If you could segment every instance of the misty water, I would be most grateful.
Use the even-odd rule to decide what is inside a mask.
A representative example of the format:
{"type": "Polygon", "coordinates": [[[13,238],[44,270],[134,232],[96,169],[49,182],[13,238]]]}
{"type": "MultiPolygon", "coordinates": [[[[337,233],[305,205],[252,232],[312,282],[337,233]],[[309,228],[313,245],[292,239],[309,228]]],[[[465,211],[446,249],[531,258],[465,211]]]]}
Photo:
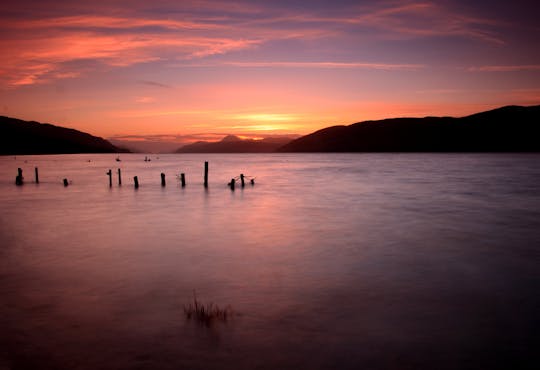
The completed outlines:
{"type": "Polygon", "coordinates": [[[141,154],[106,155],[0,156],[0,369],[449,369],[538,368],[540,293],[540,154],[263,154],[153,155],[148,163],[141,154]],[[183,306],[192,302],[194,290],[199,301],[231,308],[227,320],[216,320],[207,326],[185,316],[183,306]],[[255,178],[255,185],[230,191],[226,182],[242,173],[255,178]],[[203,188],[204,161],[209,161],[209,187],[203,188]],[[18,167],[23,168],[24,186],[14,186],[18,167]],[[176,176],[185,172],[187,185],[182,189],[176,176]],[[34,184],[34,166],[39,168],[40,184],[34,184]],[[109,188],[107,170],[113,170],[113,188],[109,188]],[[132,176],[139,176],[140,188],[135,191],[132,176]],[[122,168],[122,185],[118,187],[117,168],[122,168]],[[160,185],[161,172],[166,173],[166,187],[160,185]],[[71,185],[63,187],[64,177],[71,185]]]}

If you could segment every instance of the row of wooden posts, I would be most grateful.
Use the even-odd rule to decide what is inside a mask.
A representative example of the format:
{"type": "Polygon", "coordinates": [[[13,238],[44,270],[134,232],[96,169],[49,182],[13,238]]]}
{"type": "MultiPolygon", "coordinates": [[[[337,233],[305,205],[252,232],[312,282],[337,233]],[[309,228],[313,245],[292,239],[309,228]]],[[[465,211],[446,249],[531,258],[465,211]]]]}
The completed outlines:
{"type": "MultiPolygon", "coordinates": [[[[208,186],[208,162],[205,162],[204,167],[204,187],[207,188],[208,186]]],[[[23,180],[22,169],[18,167],[18,174],[15,183],[19,186],[23,185],[23,180]]],[[[110,168],[106,174],[109,176],[109,187],[113,187],[112,175],[112,171],[110,168]]],[[[185,174],[181,172],[180,177],[181,186],[184,187],[186,186],[185,174]]],[[[228,185],[232,190],[236,189],[235,188],[236,178],[232,178],[228,185]]],[[[38,169],[39,168],[35,167],[35,183],[39,185],[39,178],[38,169]]],[[[166,186],[165,174],[161,172],[161,186],[164,187],[166,186]]],[[[244,174],[240,174],[239,178],[241,182],[241,186],[244,187],[246,178],[244,174]]],[[[121,169],[119,167],[118,172],[118,185],[122,185],[121,169]]],[[[138,176],[134,176],[134,184],[135,190],[139,188],[138,176]]],[[[69,184],[68,180],[64,177],[63,183],[66,188],[69,184]]],[[[254,180],[253,177],[250,181],[251,185],[254,185],[254,180]]]]}
{"type": "MultiPolygon", "coordinates": [[[[23,172],[21,168],[18,168],[18,174],[15,181],[16,185],[21,186],[24,184],[24,178],[22,172],[23,172]]],[[[39,174],[38,167],[35,167],[35,183],[38,184],[39,184],[39,174]]],[[[67,178],[65,178],[64,177],[63,182],[64,187],[67,187],[69,184],[69,182],[67,178]]]]}

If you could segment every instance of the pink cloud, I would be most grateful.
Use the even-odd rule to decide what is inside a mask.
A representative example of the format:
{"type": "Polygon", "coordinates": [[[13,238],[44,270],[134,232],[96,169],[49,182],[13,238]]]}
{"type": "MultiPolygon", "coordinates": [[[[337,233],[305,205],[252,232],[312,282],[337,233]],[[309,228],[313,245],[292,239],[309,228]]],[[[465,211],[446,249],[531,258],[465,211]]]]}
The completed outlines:
{"type": "Polygon", "coordinates": [[[378,63],[347,62],[223,62],[222,65],[227,65],[241,67],[273,67],[296,68],[355,68],[364,69],[387,70],[415,70],[424,68],[424,65],[418,64],[400,64],[378,63]]]}

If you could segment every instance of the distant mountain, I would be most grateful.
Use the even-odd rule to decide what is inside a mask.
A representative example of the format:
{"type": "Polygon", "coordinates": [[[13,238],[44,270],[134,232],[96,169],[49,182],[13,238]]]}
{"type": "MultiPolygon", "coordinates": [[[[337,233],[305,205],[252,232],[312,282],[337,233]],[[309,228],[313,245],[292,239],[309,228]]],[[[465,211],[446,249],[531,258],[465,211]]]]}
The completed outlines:
{"type": "Polygon", "coordinates": [[[288,137],[280,137],[266,138],[261,140],[243,139],[233,135],[228,135],[218,142],[211,142],[201,141],[186,145],[178,149],[175,153],[258,153],[273,152],[292,140],[288,137]]]}
{"type": "Polygon", "coordinates": [[[180,144],[176,142],[169,141],[149,140],[131,140],[112,138],[108,138],[107,140],[116,146],[122,148],[126,148],[130,151],[136,153],[174,153],[178,148],[180,144]]]}
{"type": "Polygon", "coordinates": [[[399,118],[360,122],[347,126],[337,126],[329,127],[299,138],[279,148],[278,152],[540,152],[540,106],[507,106],[501,108],[460,118],[445,117],[399,118]]]}
{"type": "Polygon", "coordinates": [[[0,155],[27,154],[58,154],[81,153],[112,153],[125,152],[127,151],[113,145],[109,142],[103,139],[77,130],[31,121],[25,121],[0,115],[0,155]]]}

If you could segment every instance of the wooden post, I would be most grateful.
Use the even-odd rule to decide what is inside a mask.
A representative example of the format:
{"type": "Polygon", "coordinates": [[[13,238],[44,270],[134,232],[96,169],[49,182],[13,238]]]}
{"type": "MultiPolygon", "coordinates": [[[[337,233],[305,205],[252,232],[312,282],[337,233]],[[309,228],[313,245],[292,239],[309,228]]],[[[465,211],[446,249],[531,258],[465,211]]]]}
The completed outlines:
{"type": "Polygon", "coordinates": [[[242,174],[240,174],[241,183],[242,189],[245,185],[244,175],[242,174]]]}
{"type": "Polygon", "coordinates": [[[186,183],[185,182],[185,174],[183,173],[182,172],[180,176],[181,178],[181,186],[184,187],[185,187],[186,183]]]}
{"type": "Polygon", "coordinates": [[[112,187],[112,171],[110,168],[106,174],[109,176],[109,186],[112,187]]]}
{"type": "Polygon", "coordinates": [[[163,173],[161,173],[161,185],[162,187],[166,186],[165,178],[165,174],[163,173]]]}
{"type": "Polygon", "coordinates": [[[35,167],[35,180],[36,184],[39,184],[39,178],[38,171],[38,167],[35,167]]]}
{"type": "Polygon", "coordinates": [[[232,191],[233,190],[234,192],[235,188],[235,179],[233,179],[235,178],[231,179],[230,186],[232,191]]]}
{"type": "Polygon", "coordinates": [[[118,168],[118,182],[120,187],[122,185],[121,178],[121,170],[122,169],[118,168]]]}
{"type": "Polygon", "coordinates": [[[138,177],[136,176],[134,176],[134,185],[135,189],[138,189],[139,187],[138,177]]]}
{"type": "Polygon", "coordinates": [[[18,175],[16,177],[16,185],[20,186],[23,185],[23,181],[22,170],[21,168],[18,168],[18,175]]]}
{"type": "Polygon", "coordinates": [[[251,179],[250,182],[252,186],[256,183],[255,182],[254,179],[251,179]]]}
{"type": "Polygon", "coordinates": [[[205,161],[204,178],[204,187],[207,188],[208,186],[208,163],[209,162],[205,161]]]}
{"type": "Polygon", "coordinates": [[[69,179],[65,178],[63,180],[64,187],[67,187],[69,185],[68,180],[69,179]]]}

